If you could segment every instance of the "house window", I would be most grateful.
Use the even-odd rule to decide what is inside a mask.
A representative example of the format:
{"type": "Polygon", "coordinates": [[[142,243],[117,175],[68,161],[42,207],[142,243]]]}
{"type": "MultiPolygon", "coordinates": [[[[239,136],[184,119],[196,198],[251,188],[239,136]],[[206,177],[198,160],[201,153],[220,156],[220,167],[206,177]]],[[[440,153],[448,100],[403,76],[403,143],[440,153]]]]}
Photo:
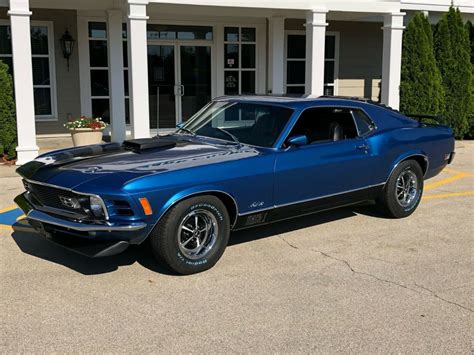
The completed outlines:
{"type": "MultiPolygon", "coordinates": [[[[291,95],[302,95],[305,93],[306,39],[305,34],[299,33],[288,33],[286,39],[286,93],[291,95]]],[[[335,95],[335,83],[337,68],[337,34],[326,34],[325,51],[324,95],[335,95]]]]}
{"type": "MultiPolygon", "coordinates": [[[[38,121],[43,120],[57,120],[56,98],[55,85],[56,85],[54,67],[54,48],[52,23],[32,23],[31,28],[31,40],[33,83],[35,112],[35,116],[38,121]]],[[[9,66],[9,72],[13,77],[13,63],[10,25],[6,24],[0,24],[0,59],[9,66]]]]}
{"type": "Polygon", "coordinates": [[[256,29],[252,27],[224,27],[224,90],[225,95],[252,94],[256,93],[256,29]]]}
{"type": "Polygon", "coordinates": [[[109,80],[108,55],[107,44],[107,27],[106,22],[89,22],[88,25],[89,49],[89,63],[90,71],[91,93],[91,99],[92,117],[100,117],[106,122],[110,123],[110,111],[109,80]]]}
{"type": "Polygon", "coordinates": [[[209,41],[213,39],[213,31],[211,26],[195,26],[171,25],[151,24],[147,24],[147,38],[151,40],[157,39],[180,40],[209,40],[209,41]]]}

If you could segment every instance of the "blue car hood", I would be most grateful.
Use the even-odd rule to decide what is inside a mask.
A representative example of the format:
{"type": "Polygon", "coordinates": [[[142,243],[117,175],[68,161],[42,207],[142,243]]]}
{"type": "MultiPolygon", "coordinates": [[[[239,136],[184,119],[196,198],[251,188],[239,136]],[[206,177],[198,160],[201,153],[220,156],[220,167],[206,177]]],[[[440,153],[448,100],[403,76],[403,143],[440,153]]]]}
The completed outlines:
{"type": "Polygon", "coordinates": [[[114,143],[65,149],[48,153],[41,156],[17,169],[20,175],[30,180],[46,183],[80,191],[87,190],[86,185],[101,186],[106,189],[111,188],[119,188],[131,180],[145,176],[206,165],[232,161],[255,156],[260,153],[252,147],[229,144],[216,143],[212,140],[207,140],[190,138],[186,140],[175,137],[176,145],[160,149],[149,149],[138,152],[123,149],[121,145],[114,143]]]}

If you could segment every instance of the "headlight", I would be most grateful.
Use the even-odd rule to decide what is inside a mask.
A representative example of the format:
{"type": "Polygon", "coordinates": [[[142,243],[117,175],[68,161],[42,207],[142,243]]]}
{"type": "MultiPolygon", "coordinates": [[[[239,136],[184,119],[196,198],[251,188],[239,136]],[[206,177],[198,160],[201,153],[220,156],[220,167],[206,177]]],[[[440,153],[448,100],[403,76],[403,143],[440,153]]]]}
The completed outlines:
{"type": "Polygon", "coordinates": [[[103,203],[101,199],[99,197],[95,196],[90,196],[90,207],[92,212],[94,216],[99,218],[103,218],[105,217],[105,213],[103,203]]]}

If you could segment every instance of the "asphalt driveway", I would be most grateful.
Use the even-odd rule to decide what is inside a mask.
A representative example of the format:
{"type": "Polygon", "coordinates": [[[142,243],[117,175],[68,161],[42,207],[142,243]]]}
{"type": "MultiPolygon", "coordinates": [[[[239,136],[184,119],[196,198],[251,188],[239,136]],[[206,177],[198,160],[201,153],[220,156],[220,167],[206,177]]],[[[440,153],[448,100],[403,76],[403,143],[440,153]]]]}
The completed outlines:
{"type": "Polygon", "coordinates": [[[455,162],[439,176],[426,182],[425,197],[415,214],[404,220],[384,219],[370,206],[356,206],[231,234],[231,243],[220,262],[207,272],[191,276],[173,276],[156,266],[147,245],[130,249],[121,255],[100,259],[88,259],[64,250],[39,237],[26,225],[15,221],[20,214],[12,205],[12,198],[22,190],[20,179],[14,175],[14,168],[0,167],[0,352],[7,352],[220,352],[362,352],[366,353],[381,352],[467,353],[472,351],[473,337],[474,183],[474,142],[458,142],[455,162]]]}

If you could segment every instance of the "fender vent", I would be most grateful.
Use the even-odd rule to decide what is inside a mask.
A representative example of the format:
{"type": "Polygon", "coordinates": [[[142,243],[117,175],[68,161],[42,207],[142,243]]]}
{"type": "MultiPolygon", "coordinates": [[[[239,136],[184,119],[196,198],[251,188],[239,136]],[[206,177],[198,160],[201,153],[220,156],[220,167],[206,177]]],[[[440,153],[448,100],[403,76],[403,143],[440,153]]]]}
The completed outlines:
{"type": "Polygon", "coordinates": [[[134,214],[132,209],[130,205],[127,201],[121,200],[114,200],[112,201],[113,207],[112,205],[113,211],[112,215],[113,214],[120,216],[133,216],[134,214]]]}

